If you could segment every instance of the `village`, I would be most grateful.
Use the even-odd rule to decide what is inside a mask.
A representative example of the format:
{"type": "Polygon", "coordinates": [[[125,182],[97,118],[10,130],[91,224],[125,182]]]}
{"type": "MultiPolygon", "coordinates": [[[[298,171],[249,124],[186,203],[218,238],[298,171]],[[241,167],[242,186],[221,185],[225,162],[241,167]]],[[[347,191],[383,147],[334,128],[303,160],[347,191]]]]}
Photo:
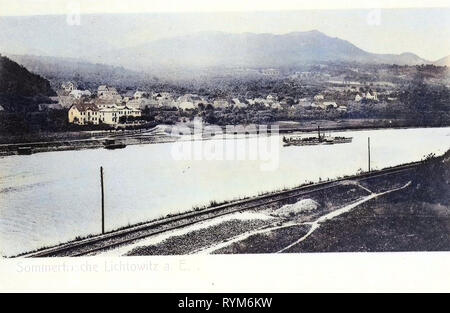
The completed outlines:
{"type": "MultiPolygon", "coordinates": [[[[57,96],[51,98],[55,103],[40,104],[40,110],[55,109],[68,109],[68,123],[82,125],[96,125],[103,124],[114,127],[131,127],[145,124],[148,120],[145,115],[151,110],[166,110],[166,116],[171,117],[170,121],[175,122],[198,115],[202,112],[216,112],[220,119],[220,114],[234,113],[238,115],[240,111],[257,111],[259,115],[285,114],[287,118],[299,118],[323,114],[333,114],[343,118],[350,111],[356,110],[363,105],[370,105],[374,107],[384,107],[395,104],[397,100],[393,87],[385,85],[375,87],[360,83],[328,83],[328,86],[319,92],[313,93],[317,88],[311,88],[312,92],[309,96],[304,94],[293,96],[271,92],[257,96],[237,94],[222,96],[201,95],[194,93],[179,94],[172,92],[132,90],[119,91],[115,86],[100,85],[97,90],[79,89],[75,83],[70,81],[62,84],[57,96]]],[[[266,119],[255,121],[258,122],[270,122],[272,118],[266,119]]],[[[213,119],[207,122],[213,122],[218,119],[213,119]]]]}

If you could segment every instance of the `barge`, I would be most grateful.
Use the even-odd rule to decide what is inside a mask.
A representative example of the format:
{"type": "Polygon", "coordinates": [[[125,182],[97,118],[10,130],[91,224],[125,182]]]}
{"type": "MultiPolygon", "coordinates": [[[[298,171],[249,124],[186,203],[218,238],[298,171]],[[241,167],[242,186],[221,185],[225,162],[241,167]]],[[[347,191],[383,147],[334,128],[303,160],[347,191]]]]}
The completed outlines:
{"type": "Polygon", "coordinates": [[[116,149],[122,149],[126,147],[126,144],[119,142],[117,142],[113,139],[107,139],[104,144],[104,148],[107,149],[111,150],[116,149]]]}
{"type": "Polygon", "coordinates": [[[283,136],[283,146],[298,146],[319,145],[327,145],[347,143],[351,143],[353,138],[354,137],[332,136],[326,136],[325,134],[321,134],[319,125],[318,128],[318,137],[311,137],[291,136],[289,137],[283,136]]]}
{"type": "Polygon", "coordinates": [[[23,147],[18,147],[17,150],[18,155],[31,155],[33,152],[32,148],[28,146],[21,146],[23,147]]]}

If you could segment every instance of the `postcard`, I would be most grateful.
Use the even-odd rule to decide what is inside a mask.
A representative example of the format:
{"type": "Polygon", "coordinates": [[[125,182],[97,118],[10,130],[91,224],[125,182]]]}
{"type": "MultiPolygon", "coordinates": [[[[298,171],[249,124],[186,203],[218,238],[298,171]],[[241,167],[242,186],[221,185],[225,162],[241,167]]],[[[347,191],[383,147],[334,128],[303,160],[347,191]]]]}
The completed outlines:
{"type": "MultiPolygon", "coordinates": [[[[244,2],[194,1],[171,6],[160,1],[59,1],[43,0],[16,7],[12,1],[0,1],[0,261],[21,278],[83,272],[87,280],[95,281],[93,273],[139,276],[139,271],[160,275],[203,277],[201,272],[222,274],[219,263],[245,267],[228,271],[229,275],[246,275],[254,263],[266,268],[269,277],[280,271],[276,264],[295,267],[295,260],[312,264],[338,264],[350,256],[377,263],[380,259],[406,255],[449,261],[450,244],[450,7],[448,1],[404,4],[400,2],[318,1],[244,2]]],[[[159,291],[181,286],[181,291],[189,291],[188,285],[163,282],[159,291]]],[[[215,290],[213,279],[210,284],[198,283],[202,291],[215,290]]],[[[196,301],[183,297],[182,304],[187,307],[196,301]]],[[[205,308],[215,304],[205,299],[205,308]]],[[[450,286],[443,281],[441,287],[448,290],[450,286]]],[[[288,290],[297,290],[293,281],[288,290]]]]}

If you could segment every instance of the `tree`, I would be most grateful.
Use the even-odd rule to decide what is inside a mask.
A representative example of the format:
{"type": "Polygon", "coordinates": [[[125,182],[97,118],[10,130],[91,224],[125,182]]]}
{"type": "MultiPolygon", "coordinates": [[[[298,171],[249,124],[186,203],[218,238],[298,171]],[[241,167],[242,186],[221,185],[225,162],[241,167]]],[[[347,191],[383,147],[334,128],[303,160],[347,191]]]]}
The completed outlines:
{"type": "Polygon", "coordinates": [[[120,116],[119,121],[119,123],[123,124],[127,122],[127,116],[120,116]]]}

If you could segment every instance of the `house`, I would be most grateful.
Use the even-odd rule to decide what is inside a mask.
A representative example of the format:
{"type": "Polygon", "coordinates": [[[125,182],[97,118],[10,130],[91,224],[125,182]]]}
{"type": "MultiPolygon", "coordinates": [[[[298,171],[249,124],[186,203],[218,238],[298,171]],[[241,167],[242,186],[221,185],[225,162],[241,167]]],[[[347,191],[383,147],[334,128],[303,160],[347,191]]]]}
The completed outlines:
{"type": "Polygon", "coordinates": [[[173,97],[171,93],[167,92],[156,92],[152,94],[152,96],[153,98],[158,101],[163,100],[173,100],[173,97]]]}
{"type": "Polygon", "coordinates": [[[267,69],[263,69],[262,71],[262,74],[266,76],[270,76],[275,77],[281,75],[281,72],[279,70],[271,68],[267,69]]]}
{"type": "Polygon", "coordinates": [[[152,99],[144,98],[139,98],[137,99],[132,99],[127,102],[126,101],[126,106],[132,108],[139,109],[143,109],[146,107],[157,107],[160,105],[159,104],[156,100],[152,99]]]}
{"type": "Polygon", "coordinates": [[[134,96],[135,92],[133,91],[126,91],[123,95],[122,93],[123,101],[126,102],[127,102],[134,99],[134,96]]]}
{"type": "Polygon", "coordinates": [[[178,97],[175,106],[182,109],[192,109],[197,108],[199,104],[204,103],[202,104],[206,105],[206,101],[201,97],[195,94],[185,94],[185,95],[178,97]]]}
{"type": "Polygon", "coordinates": [[[323,102],[322,105],[323,108],[336,108],[339,106],[335,103],[337,102],[333,102],[329,101],[330,102],[323,102]]]}
{"type": "Polygon", "coordinates": [[[269,94],[266,98],[267,101],[272,102],[276,101],[277,100],[277,96],[272,94],[269,94]]]}
{"type": "Polygon", "coordinates": [[[93,101],[95,101],[94,103],[99,109],[111,107],[117,105],[116,101],[112,100],[114,99],[100,98],[98,98],[93,101]]]}
{"type": "Polygon", "coordinates": [[[270,107],[276,109],[281,109],[282,107],[281,103],[277,102],[274,102],[270,104],[270,107]]]}
{"type": "Polygon", "coordinates": [[[139,91],[137,90],[134,94],[133,96],[135,100],[136,99],[146,98],[150,95],[148,93],[143,91],[139,91]]]}
{"type": "Polygon", "coordinates": [[[266,107],[270,107],[271,103],[265,98],[263,98],[257,97],[259,98],[250,99],[246,100],[252,105],[258,105],[256,104],[262,105],[266,107]]]}
{"type": "Polygon", "coordinates": [[[130,108],[126,106],[120,106],[114,105],[109,107],[103,108],[99,110],[100,117],[100,121],[103,123],[110,125],[115,125],[119,124],[121,116],[125,116],[140,117],[141,115],[141,111],[140,109],[130,108]]]}
{"type": "Polygon", "coordinates": [[[161,92],[159,93],[153,93],[152,98],[157,101],[159,106],[172,106],[173,98],[171,94],[166,92],[161,92]]]}
{"type": "Polygon", "coordinates": [[[108,87],[105,85],[100,85],[97,90],[97,95],[99,96],[103,95],[103,94],[108,92],[108,87]]]}
{"type": "Polygon", "coordinates": [[[68,119],[70,123],[81,125],[94,124],[99,124],[100,120],[99,108],[95,104],[91,103],[79,103],[71,106],[68,112],[68,119]]]}
{"type": "Polygon", "coordinates": [[[186,94],[177,98],[177,102],[189,102],[198,103],[205,102],[204,99],[196,94],[186,94]]]}
{"type": "Polygon", "coordinates": [[[315,107],[315,104],[310,102],[311,101],[299,101],[297,105],[295,106],[299,108],[302,107],[310,107],[314,105],[315,107]]]}
{"type": "Polygon", "coordinates": [[[124,116],[141,117],[141,110],[124,106],[112,105],[108,106],[104,105],[100,108],[96,104],[92,103],[78,103],[80,104],[75,104],[70,108],[68,113],[69,123],[81,125],[94,124],[94,125],[102,123],[110,125],[117,125],[120,121],[120,117],[124,116]]]}
{"type": "Polygon", "coordinates": [[[77,87],[75,83],[68,81],[70,82],[64,82],[61,86],[61,87],[65,92],[69,93],[74,90],[78,88],[77,87]]]}
{"type": "Polygon", "coordinates": [[[197,106],[192,102],[188,101],[184,101],[182,102],[177,102],[177,107],[184,110],[191,109],[195,109],[197,106]]]}
{"type": "Polygon", "coordinates": [[[356,102],[359,102],[364,99],[369,100],[379,101],[378,100],[377,93],[375,92],[370,93],[369,90],[366,94],[363,93],[362,96],[360,94],[356,94],[355,99],[356,102]]]}
{"type": "Polygon", "coordinates": [[[81,99],[83,97],[90,97],[92,95],[90,91],[88,90],[81,90],[75,89],[70,92],[69,95],[70,96],[74,97],[76,99],[81,99]]]}
{"type": "Polygon", "coordinates": [[[314,96],[314,100],[318,101],[323,100],[324,100],[324,96],[321,94],[316,95],[314,96]]]}
{"type": "Polygon", "coordinates": [[[243,108],[247,107],[247,104],[245,102],[241,102],[239,98],[234,98],[231,100],[231,104],[236,107],[239,108],[243,108]]]}
{"type": "Polygon", "coordinates": [[[122,96],[117,92],[116,88],[112,87],[109,87],[105,85],[102,85],[98,87],[97,92],[97,97],[100,99],[110,100],[111,101],[118,102],[122,101],[122,96]]]}
{"type": "Polygon", "coordinates": [[[372,92],[374,93],[372,94],[369,92],[367,92],[365,96],[365,99],[369,100],[373,100],[377,101],[378,100],[376,92],[372,92]]]}
{"type": "Polygon", "coordinates": [[[63,109],[62,105],[59,103],[41,103],[37,105],[39,106],[38,107],[39,111],[44,111],[50,109],[56,110],[60,110],[63,109]]]}
{"type": "Polygon", "coordinates": [[[214,108],[225,108],[229,106],[229,102],[227,100],[223,99],[217,99],[216,101],[215,99],[212,105],[214,108]]]}

